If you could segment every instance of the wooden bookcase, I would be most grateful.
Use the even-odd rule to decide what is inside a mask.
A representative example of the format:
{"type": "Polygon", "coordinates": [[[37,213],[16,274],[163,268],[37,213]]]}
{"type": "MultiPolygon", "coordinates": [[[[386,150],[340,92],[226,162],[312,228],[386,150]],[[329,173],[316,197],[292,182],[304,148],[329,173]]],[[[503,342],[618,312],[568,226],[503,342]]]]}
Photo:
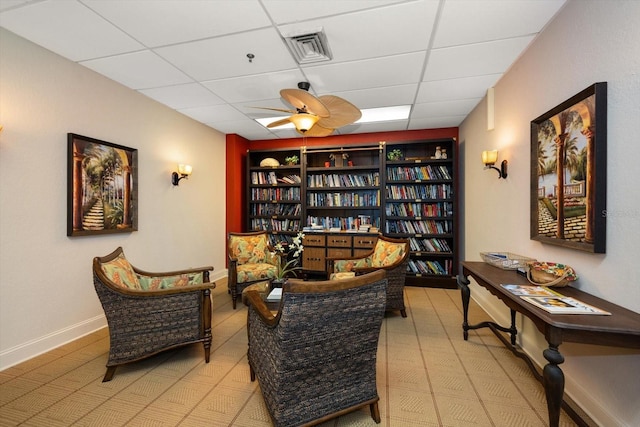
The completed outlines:
{"type": "Polygon", "coordinates": [[[325,233],[308,233],[303,259],[304,269],[313,270],[324,269],[324,259],[348,248],[348,253],[356,255],[371,247],[372,236],[357,232],[361,224],[370,224],[386,236],[409,239],[412,245],[406,283],[411,285],[455,288],[458,261],[457,144],[455,138],[342,146],[331,146],[295,149],[247,151],[247,177],[248,231],[265,230],[270,231],[272,243],[289,240],[300,230],[313,224],[324,227],[325,233]],[[300,159],[300,165],[282,166],[285,158],[296,154],[300,159]],[[261,167],[260,162],[266,158],[274,158],[282,165],[277,167],[261,167]],[[370,243],[359,248],[354,242],[360,236],[370,243]],[[336,243],[346,238],[350,243],[343,248],[336,243]],[[293,176],[299,176],[299,182],[289,182],[293,176]]]}

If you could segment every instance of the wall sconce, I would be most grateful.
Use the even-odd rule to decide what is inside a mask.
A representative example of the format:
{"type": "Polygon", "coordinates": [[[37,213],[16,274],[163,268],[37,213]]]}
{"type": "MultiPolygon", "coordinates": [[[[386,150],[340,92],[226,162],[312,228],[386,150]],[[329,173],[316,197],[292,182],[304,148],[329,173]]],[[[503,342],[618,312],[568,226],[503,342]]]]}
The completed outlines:
{"type": "Polygon", "coordinates": [[[188,178],[188,177],[192,172],[192,165],[180,164],[178,166],[178,172],[173,172],[172,175],[172,184],[175,186],[179,185],[179,181],[184,178],[188,178]]]}
{"type": "Polygon", "coordinates": [[[310,129],[312,128],[319,119],[319,117],[315,115],[303,112],[292,115],[289,119],[295,126],[298,131],[302,134],[306,133],[310,129]]]}
{"type": "Polygon", "coordinates": [[[508,164],[507,160],[502,160],[500,169],[499,169],[493,165],[497,162],[498,150],[493,150],[489,151],[482,151],[482,159],[484,166],[485,164],[485,169],[493,169],[499,172],[499,179],[502,178],[506,179],[507,175],[507,164],[508,164]]]}

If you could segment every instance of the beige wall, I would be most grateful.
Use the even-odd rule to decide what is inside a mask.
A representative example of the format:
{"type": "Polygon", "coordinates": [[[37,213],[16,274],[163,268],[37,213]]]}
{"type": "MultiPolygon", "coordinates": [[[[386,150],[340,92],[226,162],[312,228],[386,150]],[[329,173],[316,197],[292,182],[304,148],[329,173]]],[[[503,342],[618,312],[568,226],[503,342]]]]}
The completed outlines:
{"type": "Polygon", "coordinates": [[[0,124],[4,126],[0,138],[0,370],[105,325],[103,313],[92,284],[91,261],[94,256],[105,255],[121,244],[133,264],[150,271],[158,271],[205,265],[215,265],[214,277],[224,273],[224,226],[225,140],[224,135],[167,108],[110,80],[0,29],[0,124]],[[71,132],[139,149],[139,231],[129,234],[70,238],[66,236],[67,132],[71,132]],[[194,170],[192,177],[175,188],[170,184],[170,174],[179,162],[192,163],[194,170]]]}
{"type": "MultiPolygon", "coordinates": [[[[571,0],[495,87],[495,130],[486,131],[486,102],[481,102],[460,127],[463,157],[465,260],[480,260],[480,251],[508,251],[548,261],[565,262],[576,269],[580,277],[577,287],[640,313],[640,275],[638,265],[640,250],[640,191],[634,175],[640,155],[638,132],[640,84],[640,1],[611,1],[571,0]],[[608,81],[607,253],[596,255],[539,243],[529,239],[530,121],[594,83],[608,81]],[[484,171],[480,159],[482,150],[499,148],[499,161],[506,158],[509,162],[509,177],[498,181],[496,171],[484,171]]],[[[566,377],[566,392],[603,426],[640,426],[639,392],[640,352],[622,349],[564,343],[560,348],[566,359],[562,367],[566,377]]],[[[541,364],[545,363],[541,353],[547,344],[531,323],[526,321],[518,328],[524,333],[523,346],[541,364]]],[[[504,324],[508,324],[508,309],[476,285],[472,291],[479,303],[504,324]]]]}

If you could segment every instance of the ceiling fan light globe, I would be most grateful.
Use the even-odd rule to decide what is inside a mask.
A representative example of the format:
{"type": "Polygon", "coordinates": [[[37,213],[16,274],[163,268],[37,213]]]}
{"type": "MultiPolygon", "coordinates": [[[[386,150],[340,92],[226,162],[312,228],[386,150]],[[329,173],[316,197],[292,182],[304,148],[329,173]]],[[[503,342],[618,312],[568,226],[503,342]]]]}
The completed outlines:
{"type": "Polygon", "coordinates": [[[297,130],[303,134],[313,127],[319,119],[318,116],[306,113],[299,113],[292,115],[289,119],[295,126],[297,130]]]}

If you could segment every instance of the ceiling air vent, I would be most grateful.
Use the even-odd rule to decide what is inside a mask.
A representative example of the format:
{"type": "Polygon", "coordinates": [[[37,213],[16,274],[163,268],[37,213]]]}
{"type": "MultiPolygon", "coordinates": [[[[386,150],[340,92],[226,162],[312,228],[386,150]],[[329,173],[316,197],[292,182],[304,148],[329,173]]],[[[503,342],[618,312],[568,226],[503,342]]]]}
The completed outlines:
{"type": "Polygon", "coordinates": [[[291,35],[283,37],[295,60],[300,64],[306,64],[318,62],[328,61],[332,59],[332,55],[328,46],[327,39],[322,29],[315,32],[291,35]]]}

